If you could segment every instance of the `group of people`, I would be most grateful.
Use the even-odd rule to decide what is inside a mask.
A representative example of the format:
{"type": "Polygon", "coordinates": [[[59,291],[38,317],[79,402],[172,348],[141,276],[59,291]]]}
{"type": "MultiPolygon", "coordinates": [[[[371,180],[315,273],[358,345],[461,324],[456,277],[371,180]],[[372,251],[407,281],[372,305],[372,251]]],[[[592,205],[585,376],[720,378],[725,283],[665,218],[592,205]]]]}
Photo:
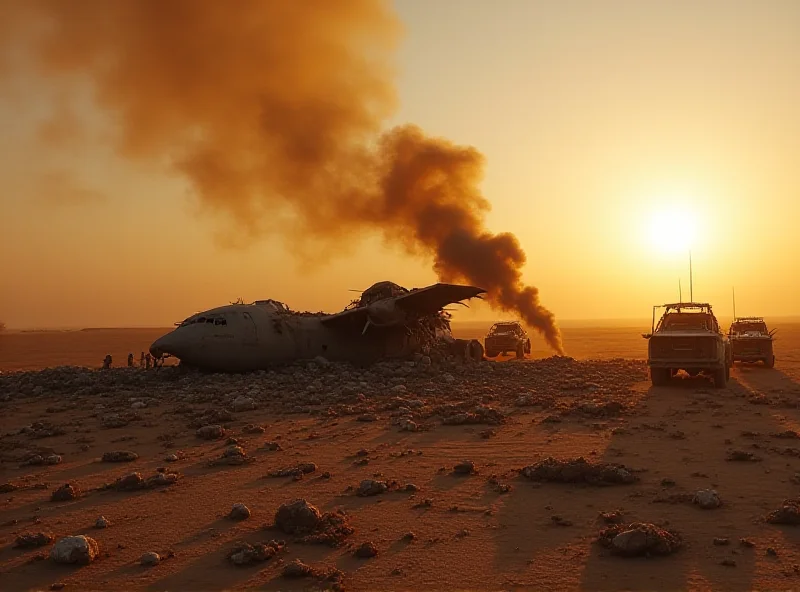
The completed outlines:
{"type": "MultiPolygon", "coordinates": [[[[140,356],[139,365],[140,368],[149,369],[152,367],[157,369],[163,366],[163,358],[156,358],[149,353],[141,352],[140,356]]],[[[107,369],[111,368],[113,361],[111,354],[107,354],[104,359],[102,368],[107,369]]],[[[130,369],[134,367],[134,354],[129,352],[127,359],[127,365],[130,369]]]]}

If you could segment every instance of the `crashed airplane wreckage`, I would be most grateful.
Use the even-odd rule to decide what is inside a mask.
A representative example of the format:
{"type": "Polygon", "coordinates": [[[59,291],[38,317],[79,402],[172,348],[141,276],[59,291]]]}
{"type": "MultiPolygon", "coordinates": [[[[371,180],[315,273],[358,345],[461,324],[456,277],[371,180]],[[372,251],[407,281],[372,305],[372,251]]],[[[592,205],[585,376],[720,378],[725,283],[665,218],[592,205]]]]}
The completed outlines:
{"type": "Polygon", "coordinates": [[[478,340],[456,340],[450,331],[449,314],[442,308],[455,303],[466,305],[461,301],[481,296],[486,290],[472,286],[438,283],[424,288],[409,290],[391,282],[380,282],[373,285],[341,312],[335,314],[296,312],[276,300],[263,300],[248,304],[239,302],[198,313],[177,324],[177,328],[154,342],[150,348],[151,354],[158,359],[172,356],[178,358],[182,365],[219,372],[242,372],[265,369],[278,364],[320,357],[333,361],[369,363],[385,358],[400,358],[442,347],[447,348],[450,353],[478,360],[483,359],[483,348],[478,340]]]}

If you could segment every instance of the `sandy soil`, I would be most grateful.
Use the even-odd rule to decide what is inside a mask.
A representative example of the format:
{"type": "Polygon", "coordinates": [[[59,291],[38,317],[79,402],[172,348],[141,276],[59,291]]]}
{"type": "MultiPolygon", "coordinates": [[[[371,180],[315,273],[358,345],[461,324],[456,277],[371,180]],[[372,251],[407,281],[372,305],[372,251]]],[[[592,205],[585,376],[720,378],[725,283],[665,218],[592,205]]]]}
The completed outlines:
{"type": "MultiPolygon", "coordinates": [[[[277,372],[234,377],[187,374],[170,367],[157,373],[124,369],[101,371],[63,369],[2,375],[0,388],[0,590],[45,589],[58,582],[67,589],[206,590],[237,589],[304,589],[340,585],[349,590],[530,588],[540,590],[692,589],[709,590],[791,589],[800,586],[800,527],[772,524],[764,518],[798,495],[800,468],[800,392],[800,330],[783,327],[776,368],[736,367],[729,387],[718,391],[702,380],[679,380],[669,387],[651,388],[642,361],[549,359],[463,365],[450,361],[382,365],[368,370],[310,364],[277,372]],[[596,540],[615,510],[623,524],[645,521],[676,532],[683,544],[673,555],[637,558],[618,557],[596,540]],[[353,533],[339,538],[339,546],[307,544],[273,526],[278,507],[300,497],[324,512],[344,511],[353,533]],[[606,485],[533,481],[519,471],[547,458],[622,464],[636,482],[606,485]],[[47,558],[53,543],[32,550],[13,547],[18,534],[39,532],[56,537],[84,534],[98,541],[101,555],[88,566],[63,566],[47,558]],[[287,548],[265,562],[236,567],[225,557],[241,542],[266,542],[283,539],[287,548]],[[101,488],[134,470],[149,478],[160,468],[180,476],[174,484],[128,491],[101,488]],[[340,569],[340,580],[286,579],[282,570],[296,557],[318,570],[340,569]],[[706,510],[691,502],[695,491],[716,489],[723,505],[706,510]],[[372,497],[356,494],[365,479],[386,480],[391,490],[372,497]],[[227,434],[218,440],[201,440],[195,430],[204,424],[223,424],[227,434]],[[315,462],[314,470],[302,477],[269,477],[269,472],[315,462]],[[83,493],[71,501],[50,501],[54,490],[70,482],[83,493]],[[247,452],[240,465],[219,461],[234,441],[247,452]],[[129,462],[102,462],[104,452],[133,451],[139,458],[129,462]],[[226,517],[234,503],[246,503],[253,515],[239,522],[226,517]],[[61,455],[59,465],[26,466],[32,456],[61,455]],[[376,545],[376,557],[359,559],[353,553],[365,541],[376,545]],[[143,567],[139,558],[151,550],[162,556],[160,565],[143,567]],[[473,474],[454,474],[454,466],[467,459],[475,464],[473,474]],[[105,530],[93,527],[101,514],[112,523],[105,530]]],[[[616,342],[595,341],[595,357],[642,357],[644,339],[626,329],[616,342]]],[[[565,332],[571,353],[579,348],[565,332]]]]}

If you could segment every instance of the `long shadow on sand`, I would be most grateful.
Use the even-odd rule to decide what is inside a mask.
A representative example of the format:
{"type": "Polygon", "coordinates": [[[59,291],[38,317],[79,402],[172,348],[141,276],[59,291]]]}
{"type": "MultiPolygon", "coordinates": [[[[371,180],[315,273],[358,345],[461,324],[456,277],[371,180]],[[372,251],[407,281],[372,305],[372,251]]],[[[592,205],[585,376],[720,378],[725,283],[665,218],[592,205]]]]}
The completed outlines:
{"type": "MultiPolygon", "coordinates": [[[[727,388],[717,390],[696,379],[675,380],[671,386],[647,389],[645,395],[632,410],[627,429],[613,434],[602,458],[603,462],[622,463],[634,469],[648,469],[641,475],[641,482],[632,486],[607,488],[592,498],[605,511],[622,509],[625,522],[652,522],[680,532],[686,546],[673,556],[641,559],[624,559],[616,557],[587,540],[587,558],[581,580],[581,587],[592,590],[633,589],[684,589],[707,585],[726,590],[748,590],[753,588],[756,563],[756,550],[738,546],[739,538],[752,539],[770,526],[763,526],[763,516],[795,492],[787,476],[800,465],[800,461],[783,457],[770,452],[769,436],[787,428],[773,416],[771,407],[759,407],[753,399],[753,387],[740,384],[736,373],[727,388]],[[675,494],[689,494],[708,488],[716,489],[725,503],[722,507],[707,511],[669,497],[675,494]],[[727,461],[733,451],[755,454],[754,462],[727,461]],[[731,545],[714,545],[714,538],[727,538],[731,545]],[[735,569],[722,563],[735,561],[735,569]]],[[[794,420],[798,420],[798,411],[791,409],[794,420]]]]}

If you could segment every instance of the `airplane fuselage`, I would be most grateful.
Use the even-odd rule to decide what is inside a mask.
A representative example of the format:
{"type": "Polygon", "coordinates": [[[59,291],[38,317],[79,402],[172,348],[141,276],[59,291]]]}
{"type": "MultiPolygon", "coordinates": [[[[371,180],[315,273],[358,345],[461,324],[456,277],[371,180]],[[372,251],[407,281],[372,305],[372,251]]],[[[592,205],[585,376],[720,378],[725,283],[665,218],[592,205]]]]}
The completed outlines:
{"type": "Polygon", "coordinates": [[[364,332],[343,332],[327,326],[322,322],[328,315],[319,315],[278,312],[271,307],[259,305],[233,304],[198,313],[187,319],[174,330],[157,340],[151,347],[151,353],[158,357],[169,354],[178,358],[185,364],[218,371],[239,372],[266,369],[277,363],[314,358],[320,355],[331,361],[369,362],[379,358],[403,355],[411,351],[413,343],[403,326],[381,327],[377,325],[364,332]]]}

